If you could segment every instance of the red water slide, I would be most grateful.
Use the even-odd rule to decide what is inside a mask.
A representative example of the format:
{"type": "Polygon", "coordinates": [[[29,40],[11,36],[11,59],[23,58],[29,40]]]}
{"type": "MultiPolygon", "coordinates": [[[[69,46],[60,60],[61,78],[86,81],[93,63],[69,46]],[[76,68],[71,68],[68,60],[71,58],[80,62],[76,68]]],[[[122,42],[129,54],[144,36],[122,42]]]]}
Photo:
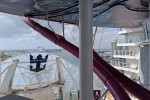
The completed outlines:
{"type": "MultiPolygon", "coordinates": [[[[127,94],[124,90],[123,88],[125,88],[128,92],[132,94],[136,97],[142,100],[149,100],[150,98],[150,91],[144,88],[135,82],[125,76],[118,71],[106,62],[94,51],[93,54],[93,65],[94,65],[93,69],[94,71],[97,75],[103,82],[112,94],[116,100],[128,100],[130,99],[127,94]]],[[[58,45],[65,49],[71,53],[75,56],[79,58],[79,51],[78,47],[75,46],[69,42],[65,40],[62,36],[58,35],[46,28],[37,23],[30,19],[25,17],[22,17],[22,18],[24,21],[26,23],[35,30],[39,32],[42,35],[57,45],[58,45]]]]}

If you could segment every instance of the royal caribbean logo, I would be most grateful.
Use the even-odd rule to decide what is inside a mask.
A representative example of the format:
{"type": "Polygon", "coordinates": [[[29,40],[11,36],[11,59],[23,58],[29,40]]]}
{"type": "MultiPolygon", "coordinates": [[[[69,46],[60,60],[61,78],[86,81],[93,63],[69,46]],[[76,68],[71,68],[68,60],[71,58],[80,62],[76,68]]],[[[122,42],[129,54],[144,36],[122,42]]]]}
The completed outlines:
{"type": "Polygon", "coordinates": [[[34,60],[32,55],[30,55],[30,71],[38,72],[44,70],[45,68],[48,56],[47,54],[44,59],[40,53],[34,60]]]}

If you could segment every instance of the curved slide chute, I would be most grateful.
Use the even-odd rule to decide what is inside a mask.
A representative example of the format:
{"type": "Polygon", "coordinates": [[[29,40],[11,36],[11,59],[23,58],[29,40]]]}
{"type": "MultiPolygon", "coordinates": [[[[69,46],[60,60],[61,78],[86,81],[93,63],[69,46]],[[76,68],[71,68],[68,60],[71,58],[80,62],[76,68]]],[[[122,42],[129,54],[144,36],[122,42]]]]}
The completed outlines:
{"type": "MultiPolygon", "coordinates": [[[[94,71],[97,75],[103,82],[112,94],[115,99],[118,100],[130,100],[129,96],[127,94],[124,89],[124,88],[130,93],[136,97],[143,100],[147,100],[150,99],[150,91],[141,86],[135,82],[128,78],[124,75],[122,74],[106,62],[94,51],[93,54],[93,69],[94,71]]],[[[75,56],[79,58],[79,51],[78,47],[77,47],[64,39],[62,36],[56,34],[50,30],[45,27],[44,27],[30,19],[31,18],[21,17],[23,21],[35,30],[37,31],[43,36],[52,42],[61,47],[65,49],[71,53],[75,56]]]]}

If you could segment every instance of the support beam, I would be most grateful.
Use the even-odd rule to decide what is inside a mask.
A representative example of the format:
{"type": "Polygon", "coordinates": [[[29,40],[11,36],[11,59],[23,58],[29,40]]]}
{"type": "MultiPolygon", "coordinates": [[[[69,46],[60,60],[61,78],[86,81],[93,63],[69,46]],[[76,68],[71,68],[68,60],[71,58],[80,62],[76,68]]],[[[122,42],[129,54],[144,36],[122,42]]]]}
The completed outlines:
{"type": "Polygon", "coordinates": [[[65,37],[64,26],[64,16],[62,16],[62,25],[63,37],[65,37]]]}
{"type": "MultiPolygon", "coordinates": [[[[62,72],[61,65],[61,61],[59,57],[56,57],[56,66],[58,73],[58,82],[61,83],[64,81],[62,78],[63,77],[62,72]]],[[[60,94],[59,99],[62,100],[63,100],[63,87],[59,87],[59,96],[60,94]]]]}
{"type": "Polygon", "coordinates": [[[92,44],[93,40],[92,36],[93,30],[93,15],[92,11],[93,5],[93,0],[79,0],[79,22],[80,40],[79,39],[80,45],[79,51],[80,67],[80,100],[92,100],[93,98],[93,42],[92,44]]]}
{"type": "Polygon", "coordinates": [[[0,88],[0,92],[3,93],[7,93],[9,90],[9,88],[11,85],[15,72],[18,65],[19,60],[18,59],[14,59],[16,60],[13,60],[12,65],[11,64],[7,71],[5,75],[1,85],[0,88]]]}
{"type": "Polygon", "coordinates": [[[0,85],[1,83],[1,74],[2,76],[1,69],[1,55],[0,58],[0,85]]]}
{"type": "Polygon", "coordinates": [[[63,100],[67,100],[67,96],[66,93],[67,95],[65,88],[65,84],[62,88],[63,96],[63,100]]]}
{"type": "MultiPolygon", "coordinates": [[[[140,72],[140,83],[145,84],[149,84],[150,82],[150,45],[148,44],[146,45],[143,46],[145,47],[140,47],[140,65],[141,63],[140,72]]],[[[150,90],[150,86],[148,85],[143,87],[147,88],[146,89],[150,90]]]]}

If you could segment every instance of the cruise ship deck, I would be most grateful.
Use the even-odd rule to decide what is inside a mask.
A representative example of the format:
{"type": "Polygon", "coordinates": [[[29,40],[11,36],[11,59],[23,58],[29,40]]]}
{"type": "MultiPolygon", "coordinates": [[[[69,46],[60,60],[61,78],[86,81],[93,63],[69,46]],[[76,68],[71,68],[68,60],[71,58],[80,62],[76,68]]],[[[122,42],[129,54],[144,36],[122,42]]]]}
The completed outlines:
{"type": "MultiPolygon", "coordinates": [[[[13,97],[25,99],[42,100],[97,100],[102,99],[129,100],[133,99],[148,100],[150,99],[149,82],[150,84],[150,62],[149,64],[150,56],[150,33],[149,6],[150,0],[0,0],[0,12],[7,13],[13,15],[20,16],[20,18],[28,28],[33,29],[32,32],[38,31],[34,34],[40,34],[39,37],[43,37],[64,50],[52,50],[47,49],[27,50],[1,51],[1,61],[0,94],[1,99],[13,97]],[[117,58],[123,62],[130,62],[131,60],[136,62],[140,59],[138,66],[130,67],[139,70],[135,72],[132,70],[135,74],[141,73],[140,82],[143,84],[149,86],[143,86],[128,77],[128,75],[124,75],[117,66],[113,66],[102,58],[93,48],[96,39],[101,36],[96,34],[99,27],[108,28],[130,28],[129,37],[126,33],[125,40],[126,41],[118,40],[116,46],[113,47],[114,51],[112,57],[117,58]],[[77,26],[79,30],[79,44],[74,44],[66,38],[65,25],[69,24],[77,26]],[[138,40],[133,36],[129,39],[130,35],[134,34],[134,29],[139,27],[143,27],[141,35],[143,38],[142,42],[137,43],[138,40]],[[62,33],[57,33],[50,24],[50,22],[56,22],[61,23],[62,33]],[[48,28],[42,23],[41,20],[47,21],[48,28]],[[135,48],[139,48],[138,51],[134,51],[135,48]],[[126,59],[130,59],[130,61],[124,60],[126,59]]],[[[36,35],[24,35],[28,38],[36,35]]],[[[15,27],[20,27],[22,32],[21,24],[15,27]]],[[[16,26],[14,24],[10,31],[16,26]]],[[[106,41],[110,41],[109,37],[106,41]]],[[[120,62],[119,66],[123,66],[120,62]]],[[[11,38],[15,37],[14,34],[11,38]]],[[[22,34],[24,33],[20,32],[18,33],[22,34]]],[[[100,43],[102,42],[100,38],[100,43]]],[[[75,38],[73,38],[74,42],[75,38]]],[[[125,68],[123,68],[124,72],[125,68]]]]}

